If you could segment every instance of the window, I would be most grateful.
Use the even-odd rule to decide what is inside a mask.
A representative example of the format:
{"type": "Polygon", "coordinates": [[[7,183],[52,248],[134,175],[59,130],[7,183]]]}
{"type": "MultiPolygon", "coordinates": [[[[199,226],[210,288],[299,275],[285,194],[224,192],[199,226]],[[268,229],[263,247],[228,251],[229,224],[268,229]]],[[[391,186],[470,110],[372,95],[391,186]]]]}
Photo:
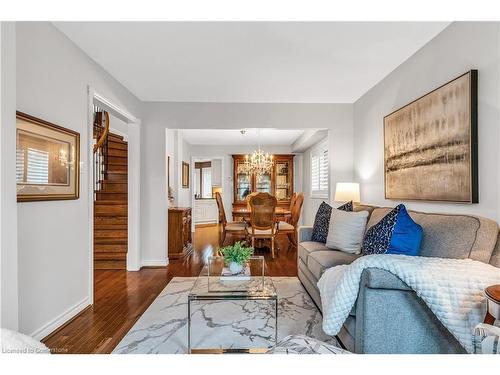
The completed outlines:
{"type": "Polygon", "coordinates": [[[211,169],[210,167],[208,168],[203,168],[201,169],[202,181],[202,198],[212,198],[212,190],[211,173],[211,169]]]}
{"type": "Polygon", "coordinates": [[[195,162],[195,199],[213,198],[212,193],[212,174],[211,161],[207,161],[203,162],[195,162]]]}
{"type": "Polygon", "coordinates": [[[311,196],[319,198],[328,198],[329,188],[329,172],[328,149],[328,141],[323,141],[314,147],[311,151],[311,196]]]}

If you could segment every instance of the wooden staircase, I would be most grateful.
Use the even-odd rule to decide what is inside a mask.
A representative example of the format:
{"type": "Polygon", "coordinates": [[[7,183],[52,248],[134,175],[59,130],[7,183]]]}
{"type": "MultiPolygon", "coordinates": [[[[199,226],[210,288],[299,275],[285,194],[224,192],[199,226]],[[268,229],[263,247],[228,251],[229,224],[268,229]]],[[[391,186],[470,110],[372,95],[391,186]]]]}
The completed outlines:
{"type": "MultiPolygon", "coordinates": [[[[126,269],[126,263],[128,244],[128,206],[128,188],[127,184],[128,156],[128,149],[127,142],[119,135],[108,133],[106,142],[102,145],[101,162],[102,173],[99,173],[98,183],[96,185],[94,203],[94,269],[126,269]]],[[[96,138],[98,132],[94,131],[96,138]]]]}

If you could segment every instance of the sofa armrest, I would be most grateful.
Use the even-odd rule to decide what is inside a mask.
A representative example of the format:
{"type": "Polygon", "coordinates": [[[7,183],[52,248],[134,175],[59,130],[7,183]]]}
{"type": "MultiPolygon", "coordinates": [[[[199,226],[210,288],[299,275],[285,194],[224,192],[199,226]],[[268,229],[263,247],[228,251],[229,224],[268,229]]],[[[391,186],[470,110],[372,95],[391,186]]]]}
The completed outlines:
{"type": "Polygon", "coordinates": [[[500,328],[489,324],[481,323],[476,326],[474,331],[473,338],[474,349],[476,354],[500,354],[500,345],[497,344],[499,340],[500,336],[500,328]]]}
{"type": "Polygon", "coordinates": [[[407,353],[419,354],[442,353],[465,353],[464,349],[435,316],[426,304],[402,281],[390,272],[375,268],[369,268],[364,270],[362,274],[360,288],[356,304],[356,311],[354,335],[354,352],[359,353],[407,353]]]}
{"type": "Polygon", "coordinates": [[[312,234],[313,226],[300,226],[298,229],[298,242],[310,241],[312,237],[312,234]]]}
{"type": "Polygon", "coordinates": [[[384,289],[401,290],[408,291],[412,290],[409,286],[396,276],[388,271],[376,268],[368,268],[363,271],[362,275],[362,279],[361,285],[374,289],[384,289]]]}

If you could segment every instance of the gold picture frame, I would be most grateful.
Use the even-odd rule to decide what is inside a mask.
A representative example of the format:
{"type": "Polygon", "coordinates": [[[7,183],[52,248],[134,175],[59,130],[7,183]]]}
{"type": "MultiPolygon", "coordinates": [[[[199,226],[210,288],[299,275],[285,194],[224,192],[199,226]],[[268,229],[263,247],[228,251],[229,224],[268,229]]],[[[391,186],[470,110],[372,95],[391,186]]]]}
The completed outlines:
{"type": "Polygon", "coordinates": [[[189,188],[189,163],[183,161],[182,164],[182,188],[189,188]]]}
{"type": "Polygon", "coordinates": [[[75,200],[79,198],[80,178],[79,174],[80,152],[80,134],[76,132],[21,112],[16,111],[16,167],[17,201],[22,202],[64,200],[75,200]]]}

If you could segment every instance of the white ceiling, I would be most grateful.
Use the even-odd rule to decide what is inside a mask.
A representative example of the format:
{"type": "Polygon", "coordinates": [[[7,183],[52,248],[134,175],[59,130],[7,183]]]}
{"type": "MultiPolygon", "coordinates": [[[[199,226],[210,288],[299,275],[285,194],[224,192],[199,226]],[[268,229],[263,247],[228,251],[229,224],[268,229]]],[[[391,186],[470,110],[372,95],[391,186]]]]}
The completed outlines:
{"type": "Polygon", "coordinates": [[[445,28],[450,23],[434,22],[56,22],[55,25],[84,51],[140,99],[144,101],[297,103],[352,103],[445,28]]]}
{"type": "Polygon", "coordinates": [[[228,145],[255,146],[259,144],[263,146],[288,146],[293,144],[298,138],[304,134],[304,130],[290,129],[280,129],[264,128],[260,129],[254,128],[249,129],[245,129],[245,135],[241,134],[240,130],[226,129],[186,129],[182,130],[183,139],[192,145],[228,145]]]}

